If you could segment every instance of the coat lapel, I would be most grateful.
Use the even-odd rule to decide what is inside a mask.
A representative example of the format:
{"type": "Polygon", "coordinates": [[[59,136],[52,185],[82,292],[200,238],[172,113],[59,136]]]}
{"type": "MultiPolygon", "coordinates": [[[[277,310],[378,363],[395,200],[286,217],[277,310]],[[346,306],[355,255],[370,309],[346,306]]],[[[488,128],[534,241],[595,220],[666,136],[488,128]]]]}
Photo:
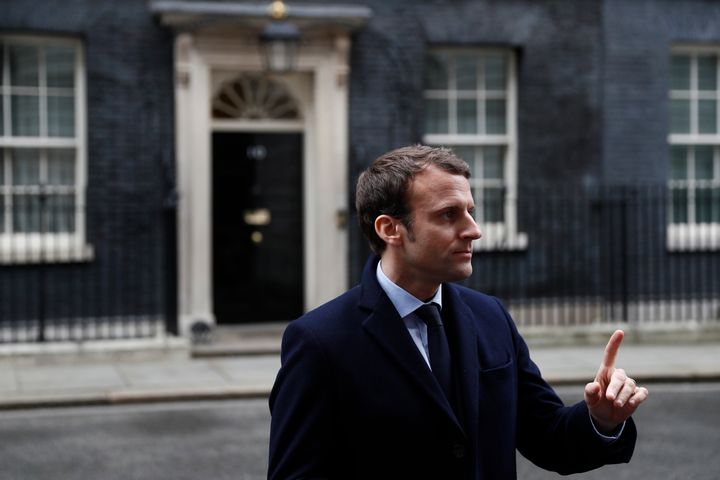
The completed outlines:
{"type": "Polygon", "coordinates": [[[413,382],[424,394],[428,395],[462,431],[462,428],[449,403],[413,341],[404,323],[391,302],[378,283],[375,274],[378,258],[370,260],[366,266],[363,276],[361,300],[359,306],[368,313],[362,324],[363,329],[376,341],[394,363],[401,367],[409,381],[413,382]]]}
{"type": "Polygon", "coordinates": [[[443,316],[454,323],[453,333],[454,352],[453,363],[456,374],[456,380],[459,384],[463,423],[468,438],[471,443],[471,452],[476,452],[480,426],[479,421],[479,372],[481,367],[478,349],[478,323],[473,313],[467,305],[460,297],[458,291],[453,285],[443,284],[443,316]]]}

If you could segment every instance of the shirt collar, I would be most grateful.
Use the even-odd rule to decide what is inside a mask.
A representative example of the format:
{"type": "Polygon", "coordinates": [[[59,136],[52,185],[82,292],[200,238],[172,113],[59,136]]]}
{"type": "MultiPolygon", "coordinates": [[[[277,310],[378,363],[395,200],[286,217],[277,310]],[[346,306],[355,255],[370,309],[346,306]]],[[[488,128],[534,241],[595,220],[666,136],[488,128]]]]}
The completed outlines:
{"type": "MultiPolygon", "coordinates": [[[[381,266],[381,262],[378,262],[376,270],[376,277],[381,287],[388,296],[401,318],[405,317],[427,302],[420,300],[390,280],[383,271],[381,266]]],[[[442,309],[442,288],[438,288],[435,294],[427,303],[435,303],[442,309]]]]}

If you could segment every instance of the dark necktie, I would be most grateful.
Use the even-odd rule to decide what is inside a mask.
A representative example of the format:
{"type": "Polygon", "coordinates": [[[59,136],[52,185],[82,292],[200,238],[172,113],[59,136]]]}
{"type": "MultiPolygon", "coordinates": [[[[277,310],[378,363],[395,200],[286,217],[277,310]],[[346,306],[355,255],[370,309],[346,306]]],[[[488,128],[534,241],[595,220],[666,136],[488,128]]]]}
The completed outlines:
{"type": "Polygon", "coordinates": [[[441,319],[439,310],[437,304],[431,303],[418,308],[415,312],[427,325],[428,337],[429,358],[432,371],[443,390],[448,400],[451,400],[451,360],[449,346],[443,323],[441,319]]]}

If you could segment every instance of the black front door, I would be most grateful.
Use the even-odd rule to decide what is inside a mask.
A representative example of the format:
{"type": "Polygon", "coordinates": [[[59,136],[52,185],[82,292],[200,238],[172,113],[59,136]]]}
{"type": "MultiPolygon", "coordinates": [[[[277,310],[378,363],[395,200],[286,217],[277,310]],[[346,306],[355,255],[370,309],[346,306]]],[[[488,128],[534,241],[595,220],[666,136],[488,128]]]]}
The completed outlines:
{"type": "Polygon", "coordinates": [[[213,285],[214,312],[219,323],[229,323],[291,320],[303,313],[303,234],[302,211],[302,134],[293,134],[217,132],[212,135],[213,161],[213,285]]]}

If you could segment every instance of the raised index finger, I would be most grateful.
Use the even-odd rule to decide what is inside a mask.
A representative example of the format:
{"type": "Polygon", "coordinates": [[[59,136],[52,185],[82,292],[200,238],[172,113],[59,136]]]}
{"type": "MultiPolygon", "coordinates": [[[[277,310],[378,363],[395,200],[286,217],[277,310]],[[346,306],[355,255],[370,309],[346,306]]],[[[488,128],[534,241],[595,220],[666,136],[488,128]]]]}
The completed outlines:
{"type": "Polygon", "coordinates": [[[602,364],[603,367],[614,367],[615,362],[620,345],[624,337],[624,332],[621,330],[616,330],[612,335],[605,349],[602,364]]]}

